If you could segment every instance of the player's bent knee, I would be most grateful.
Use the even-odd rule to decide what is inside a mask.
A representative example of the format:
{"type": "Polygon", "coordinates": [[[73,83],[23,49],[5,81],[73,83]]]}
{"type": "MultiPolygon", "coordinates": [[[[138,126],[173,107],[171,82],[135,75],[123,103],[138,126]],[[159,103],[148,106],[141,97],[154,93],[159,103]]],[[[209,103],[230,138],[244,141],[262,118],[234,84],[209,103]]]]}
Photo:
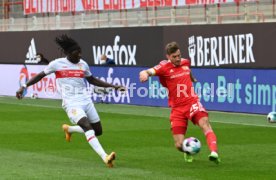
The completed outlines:
{"type": "Polygon", "coordinates": [[[95,131],[95,135],[98,136],[102,135],[103,131],[102,130],[101,122],[96,122],[98,123],[91,123],[91,125],[94,131],[95,131]]]}
{"type": "Polygon", "coordinates": [[[95,135],[98,136],[102,135],[103,134],[102,130],[93,130],[95,131],[95,135]]]}
{"type": "Polygon", "coordinates": [[[89,130],[92,130],[93,129],[89,121],[88,121],[87,117],[84,117],[80,119],[77,124],[81,127],[84,131],[85,132],[89,130]]]}
{"type": "Polygon", "coordinates": [[[208,128],[212,127],[211,126],[207,117],[203,117],[205,118],[201,118],[198,124],[198,126],[199,126],[204,129],[208,128]]]}

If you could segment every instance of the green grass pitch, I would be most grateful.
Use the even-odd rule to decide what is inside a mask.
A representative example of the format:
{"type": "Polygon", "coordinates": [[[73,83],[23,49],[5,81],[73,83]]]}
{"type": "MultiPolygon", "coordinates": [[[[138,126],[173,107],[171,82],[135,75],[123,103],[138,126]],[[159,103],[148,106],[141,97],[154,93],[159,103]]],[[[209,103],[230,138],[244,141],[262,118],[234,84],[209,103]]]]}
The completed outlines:
{"type": "Polygon", "coordinates": [[[193,163],[184,163],[183,154],[175,150],[169,126],[169,109],[165,108],[103,104],[96,104],[103,126],[103,134],[99,139],[107,152],[115,151],[117,155],[114,169],[109,169],[89,146],[83,134],[74,134],[70,143],[65,141],[61,125],[69,122],[65,113],[61,108],[60,101],[53,100],[27,99],[19,100],[7,97],[0,97],[0,179],[103,179],[156,179],[161,180],[165,179],[218,180],[256,179],[265,180],[269,179],[276,180],[276,124],[271,124],[266,121],[266,116],[260,115],[210,112],[210,120],[218,138],[219,151],[222,161],[219,165],[209,162],[208,157],[209,152],[206,145],[204,137],[199,128],[190,123],[187,136],[194,136],[200,139],[202,143],[201,153],[197,154],[193,163]]]}

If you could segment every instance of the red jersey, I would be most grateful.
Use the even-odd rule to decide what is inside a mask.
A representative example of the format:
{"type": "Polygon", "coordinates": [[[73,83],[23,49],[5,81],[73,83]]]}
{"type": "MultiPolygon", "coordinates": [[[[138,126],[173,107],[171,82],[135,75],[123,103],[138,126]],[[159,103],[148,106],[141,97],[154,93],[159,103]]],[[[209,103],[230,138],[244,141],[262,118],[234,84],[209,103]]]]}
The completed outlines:
{"type": "Polygon", "coordinates": [[[154,67],[155,72],[156,72],[155,76],[159,76],[160,82],[163,86],[167,88],[169,92],[169,106],[171,107],[182,106],[193,102],[198,100],[198,96],[195,94],[193,84],[190,75],[191,72],[190,67],[190,61],[186,59],[181,59],[181,63],[180,66],[176,66],[169,61],[165,60],[160,62],[159,64],[154,67]]]}

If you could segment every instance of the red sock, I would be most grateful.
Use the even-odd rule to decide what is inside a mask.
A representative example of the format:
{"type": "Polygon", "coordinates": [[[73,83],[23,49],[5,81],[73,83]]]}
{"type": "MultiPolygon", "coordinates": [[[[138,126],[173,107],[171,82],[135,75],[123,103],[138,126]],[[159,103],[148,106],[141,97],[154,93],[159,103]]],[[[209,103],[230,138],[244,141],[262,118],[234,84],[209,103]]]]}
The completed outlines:
{"type": "Polygon", "coordinates": [[[215,133],[211,130],[210,130],[205,133],[205,134],[208,146],[210,150],[210,151],[214,151],[217,152],[217,139],[215,133]]]}

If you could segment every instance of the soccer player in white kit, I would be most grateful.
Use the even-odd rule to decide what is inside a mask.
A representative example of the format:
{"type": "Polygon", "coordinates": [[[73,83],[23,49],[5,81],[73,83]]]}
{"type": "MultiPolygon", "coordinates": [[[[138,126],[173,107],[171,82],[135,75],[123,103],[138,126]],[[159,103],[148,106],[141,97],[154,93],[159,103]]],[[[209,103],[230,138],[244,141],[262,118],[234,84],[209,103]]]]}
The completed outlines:
{"type": "Polygon", "coordinates": [[[101,87],[108,87],[124,91],[125,87],[110,84],[95,78],[90,71],[88,64],[83,60],[81,58],[81,49],[76,41],[66,35],[62,35],[54,40],[61,48],[67,57],[65,57],[56,59],[49,64],[44,70],[32,78],[16,92],[16,96],[18,99],[22,99],[24,89],[38,82],[48,74],[55,73],[58,90],[61,94],[62,98],[62,107],[66,112],[71,122],[76,125],[72,126],[65,124],[62,127],[65,133],[67,142],[69,142],[71,138],[71,134],[75,132],[84,133],[89,144],[102,159],[108,167],[113,167],[113,162],[115,159],[115,152],[113,152],[108,155],[105,151],[96,137],[102,134],[102,128],[100,119],[92,101],[90,93],[88,93],[86,84],[85,83],[85,79],[91,84],[101,87]]]}

